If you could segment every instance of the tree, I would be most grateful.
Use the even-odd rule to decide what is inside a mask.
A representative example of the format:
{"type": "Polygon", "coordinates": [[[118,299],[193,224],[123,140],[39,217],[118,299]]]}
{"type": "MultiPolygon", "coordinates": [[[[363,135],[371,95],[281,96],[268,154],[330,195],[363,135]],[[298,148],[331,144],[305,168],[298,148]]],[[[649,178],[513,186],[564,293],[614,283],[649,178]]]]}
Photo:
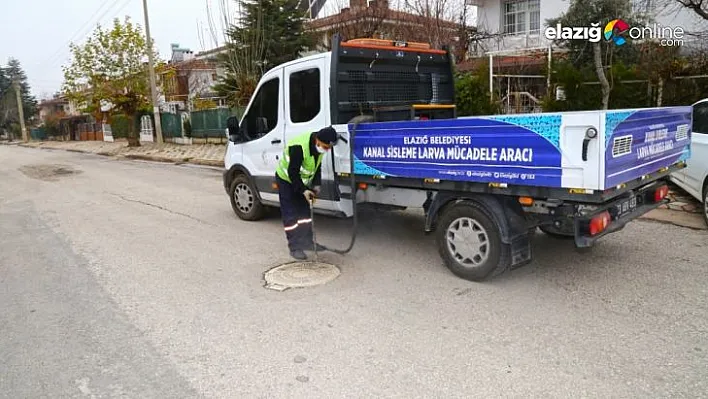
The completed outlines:
{"type": "Polygon", "coordinates": [[[15,97],[12,89],[11,82],[4,69],[0,67],[0,134],[10,129],[9,122],[10,112],[14,109],[10,100],[11,96],[15,97]]]}
{"type": "Polygon", "coordinates": [[[327,39],[322,43],[317,43],[327,51],[331,50],[331,38],[338,33],[344,41],[360,38],[393,37],[397,39],[404,39],[398,31],[399,26],[390,22],[394,14],[385,0],[372,1],[367,7],[367,1],[359,2],[351,2],[347,0],[331,0],[340,12],[327,17],[310,21],[308,27],[313,35],[324,35],[327,39]],[[326,32],[316,31],[326,26],[326,32]]]}
{"type": "MultiPolygon", "coordinates": [[[[137,133],[138,115],[151,111],[151,96],[148,77],[147,60],[147,41],[138,24],[133,24],[127,16],[123,22],[116,18],[108,31],[99,25],[83,45],[70,44],[72,59],[70,66],[64,67],[64,91],[69,99],[75,101],[86,112],[93,114],[96,119],[102,119],[105,109],[110,115],[125,114],[131,121],[128,131],[128,146],[140,146],[137,133]]],[[[154,56],[158,60],[156,52],[154,56]]]]}
{"type": "Polygon", "coordinates": [[[37,112],[37,100],[31,93],[31,89],[26,74],[22,68],[19,60],[13,58],[9,58],[8,65],[6,69],[6,73],[9,79],[19,81],[19,86],[22,94],[21,99],[22,99],[23,111],[26,123],[29,123],[35,116],[37,112]]]}
{"type": "Polygon", "coordinates": [[[461,39],[461,34],[467,34],[466,23],[468,6],[466,6],[466,2],[461,2],[450,0],[404,0],[405,10],[413,15],[413,21],[412,30],[408,32],[409,36],[425,42],[430,43],[432,48],[440,48],[443,46],[451,46],[461,39]]]}
{"type": "Polygon", "coordinates": [[[608,109],[613,82],[612,75],[608,80],[607,71],[611,72],[615,59],[626,59],[636,58],[638,53],[630,41],[618,46],[614,41],[603,40],[602,29],[607,23],[617,18],[621,18],[631,26],[641,26],[641,18],[632,14],[632,7],[629,0],[571,0],[571,4],[567,12],[559,17],[547,21],[548,26],[553,27],[560,25],[567,28],[581,27],[588,27],[592,33],[592,40],[576,40],[569,38],[558,39],[557,42],[568,48],[571,62],[576,66],[591,65],[600,84],[602,94],[601,105],[602,109],[608,109]]]}
{"type": "Polygon", "coordinates": [[[490,98],[489,88],[488,63],[482,62],[475,70],[457,75],[455,81],[455,86],[457,110],[458,116],[493,115],[501,113],[501,108],[499,102],[494,98],[490,98]]]}
{"type": "Polygon", "coordinates": [[[708,0],[674,0],[682,6],[687,8],[690,10],[694,11],[697,15],[706,20],[708,20],[708,0]]]}
{"type": "Polygon", "coordinates": [[[298,6],[298,0],[238,0],[241,16],[235,24],[230,21],[226,33],[226,53],[219,58],[225,69],[225,76],[215,88],[219,95],[227,97],[232,106],[241,107],[246,105],[263,73],[275,66],[298,58],[303,51],[312,47],[314,39],[304,31],[304,13],[298,6]]]}
{"type": "Polygon", "coordinates": [[[25,123],[30,124],[36,116],[37,110],[37,101],[31,93],[31,89],[28,83],[26,74],[22,68],[20,62],[16,59],[10,57],[7,68],[0,68],[0,130],[8,131],[12,134],[20,132],[19,116],[15,88],[13,81],[15,80],[19,81],[25,123]]]}

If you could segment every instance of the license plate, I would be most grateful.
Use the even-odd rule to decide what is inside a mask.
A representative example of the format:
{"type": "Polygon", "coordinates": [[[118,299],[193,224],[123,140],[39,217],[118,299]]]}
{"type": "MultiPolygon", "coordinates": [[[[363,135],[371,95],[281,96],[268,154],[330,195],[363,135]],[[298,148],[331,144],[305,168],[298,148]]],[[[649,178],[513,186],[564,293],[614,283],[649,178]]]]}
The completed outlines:
{"type": "Polygon", "coordinates": [[[636,209],[637,205],[637,197],[632,195],[632,198],[623,201],[616,205],[617,213],[618,216],[621,217],[627,214],[631,213],[636,209]]]}

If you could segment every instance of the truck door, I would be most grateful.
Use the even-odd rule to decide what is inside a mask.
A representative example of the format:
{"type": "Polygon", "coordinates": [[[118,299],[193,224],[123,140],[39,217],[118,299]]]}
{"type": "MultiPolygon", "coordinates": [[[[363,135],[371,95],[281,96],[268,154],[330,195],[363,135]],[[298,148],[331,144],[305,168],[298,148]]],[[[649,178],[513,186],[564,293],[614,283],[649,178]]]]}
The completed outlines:
{"type": "Polygon", "coordinates": [[[701,199],[704,180],[708,171],[708,100],[695,104],[693,108],[693,123],[691,135],[691,156],[687,163],[688,167],[682,170],[684,183],[691,192],[690,193],[701,199]]]}
{"type": "Polygon", "coordinates": [[[575,112],[562,114],[561,131],[559,142],[561,155],[562,177],[562,187],[567,188],[590,189],[595,190],[600,189],[601,180],[600,175],[600,160],[604,154],[600,143],[602,139],[599,112],[575,112]],[[597,132],[597,136],[593,139],[588,140],[584,149],[587,130],[593,127],[597,132]],[[587,151],[584,157],[583,151],[587,151]]]}
{"type": "MultiPolygon", "coordinates": [[[[284,70],[285,116],[285,140],[287,146],[287,141],[293,137],[306,132],[315,132],[329,125],[329,110],[328,75],[327,58],[322,56],[286,66],[284,70]]],[[[322,183],[320,197],[316,204],[317,208],[335,210],[334,181],[332,170],[332,150],[322,159],[322,183]]]]}
{"type": "Polygon", "coordinates": [[[240,132],[246,142],[242,144],[244,166],[248,169],[263,200],[277,202],[279,199],[277,191],[272,186],[275,181],[275,172],[284,147],[284,133],[285,119],[283,109],[283,68],[277,68],[263,76],[253,95],[250,103],[239,127],[240,132]]]}

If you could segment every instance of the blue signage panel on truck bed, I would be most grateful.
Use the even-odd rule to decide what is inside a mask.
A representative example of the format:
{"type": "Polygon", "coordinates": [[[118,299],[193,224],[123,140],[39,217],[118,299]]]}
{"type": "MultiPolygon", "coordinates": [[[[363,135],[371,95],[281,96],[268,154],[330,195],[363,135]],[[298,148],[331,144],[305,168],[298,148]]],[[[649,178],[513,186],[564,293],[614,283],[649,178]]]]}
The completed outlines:
{"type": "Polygon", "coordinates": [[[485,182],[495,182],[556,187],[560,186],[562,177],[561,154],[558,146],[561,117],[555,113],[517,118],[513,124],[505,117],[465,118],[445,120],[375,123],[360,125],[356,130],[354,154],[355,173],[359,174],[485,182]]]}
{"type": "Polygon", "coordinates": [[[354,146],[354,173],[362,175],[510,184],[558,188],[576,188],[600,190],[635,179],[688,158],[690,150],[691,107],[667,107],[650,109],[607,111],[591,111],[469,117],[439,120],[362,123],[356,127],[354,146]],[[587,140],[586,133],[593,129],[596,135],[587,140]]]}
{"type": "Polygon", "coordinates": [[[652,173],[661,168],[689,158],[690,154],[690,130],[692,114],[691,107],[672,107],[666,108],[612,111],[608,111],[605,116],[605,176],[604,186],[608,188],[640,177],[652,173]]]}

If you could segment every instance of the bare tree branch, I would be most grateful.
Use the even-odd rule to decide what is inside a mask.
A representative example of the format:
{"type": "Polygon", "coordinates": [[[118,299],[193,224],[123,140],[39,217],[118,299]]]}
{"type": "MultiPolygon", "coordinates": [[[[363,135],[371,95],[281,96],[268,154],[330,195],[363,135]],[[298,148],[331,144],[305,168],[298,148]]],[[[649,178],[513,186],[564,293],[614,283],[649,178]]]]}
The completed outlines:
{"type": "Polygon", "coordinates": [[[674,0],[679,4],[693,11],[703,19],[708,20],[708,1],[704,0],[674,0]]]}

